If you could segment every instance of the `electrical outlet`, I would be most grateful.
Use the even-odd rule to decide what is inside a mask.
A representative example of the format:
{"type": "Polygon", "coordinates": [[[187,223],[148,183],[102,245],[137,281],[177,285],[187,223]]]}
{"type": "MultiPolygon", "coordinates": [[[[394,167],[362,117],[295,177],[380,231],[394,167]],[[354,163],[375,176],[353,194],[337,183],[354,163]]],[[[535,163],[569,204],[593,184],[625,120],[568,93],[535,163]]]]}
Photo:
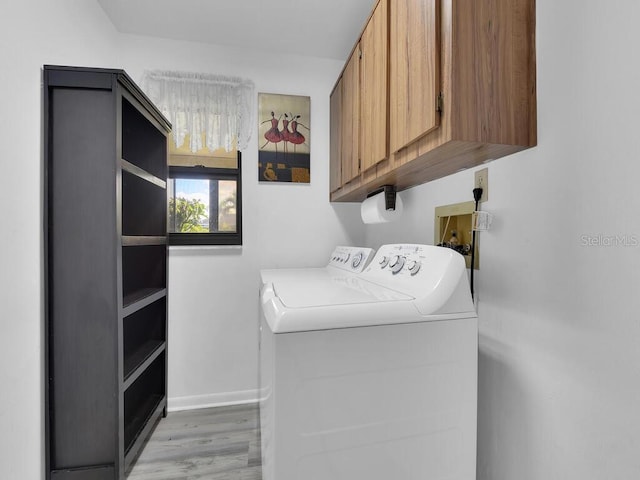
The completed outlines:
{"type": "Polygon", "coordinates": [[[474,188],[482,188],[483,190],[482,195],[479,202],[484,202],[488,201],[488,168],[484,168],[475,172],[475,179],[474,188]]]}

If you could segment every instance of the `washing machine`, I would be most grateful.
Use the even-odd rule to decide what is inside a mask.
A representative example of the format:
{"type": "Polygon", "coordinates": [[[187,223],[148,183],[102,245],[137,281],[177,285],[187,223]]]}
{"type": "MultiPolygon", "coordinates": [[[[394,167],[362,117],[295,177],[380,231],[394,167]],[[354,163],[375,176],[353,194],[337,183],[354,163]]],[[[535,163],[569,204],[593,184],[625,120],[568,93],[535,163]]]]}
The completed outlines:
{"type": "Polygon", "coordinates": [[[471,297],[464,258],[453,250],[426,245],[394,244],[382,246],[363,272],[340,276],[304,274],[264,275],[261,292],[260,349],[261,416],[263,480],[402,480],[475,480],[477,389],[477,318],[471,297]]]}

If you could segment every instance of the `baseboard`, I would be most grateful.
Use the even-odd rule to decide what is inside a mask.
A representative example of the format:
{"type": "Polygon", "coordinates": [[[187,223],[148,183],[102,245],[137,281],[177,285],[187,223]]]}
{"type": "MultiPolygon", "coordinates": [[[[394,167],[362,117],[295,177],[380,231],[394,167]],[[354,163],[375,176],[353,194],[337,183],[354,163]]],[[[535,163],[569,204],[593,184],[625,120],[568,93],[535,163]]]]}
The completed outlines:
{"type": "Polygon", "coordinates": [[[167,409],[169,412],[196,409],[253,403],[259,402],[259,390],[251,390],[228,392],[192,396],[176,397],[169,397],[167,409]]]}

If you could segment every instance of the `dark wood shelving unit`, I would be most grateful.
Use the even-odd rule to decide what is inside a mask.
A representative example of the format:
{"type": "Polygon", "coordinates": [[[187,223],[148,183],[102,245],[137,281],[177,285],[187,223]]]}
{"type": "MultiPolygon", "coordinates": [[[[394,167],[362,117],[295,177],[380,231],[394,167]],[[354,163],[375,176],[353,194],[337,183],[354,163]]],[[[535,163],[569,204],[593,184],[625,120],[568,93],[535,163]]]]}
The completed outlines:
{"type": "Polygon", "coordinates": [[[171,126],[123,70],[44,66],[46,282],[46,387],[45,391],[46,475],[50,480],[123,480],[159,419],[166,412],[167,398],[167,137],[171,126]]]}

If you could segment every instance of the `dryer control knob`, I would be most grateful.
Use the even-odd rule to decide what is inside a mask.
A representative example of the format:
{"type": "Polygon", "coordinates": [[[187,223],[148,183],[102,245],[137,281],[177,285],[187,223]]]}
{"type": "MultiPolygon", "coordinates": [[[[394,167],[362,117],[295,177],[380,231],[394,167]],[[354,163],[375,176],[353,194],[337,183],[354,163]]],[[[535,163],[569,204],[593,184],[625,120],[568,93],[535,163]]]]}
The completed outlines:
{"type": "Polygon", "coordinates": [[[362,262],[363,256],[363,252],[359,252],[354,256],[351,264],[352,268],[356,269],[360,264],[362,262]]]}
{"type": "Polygon", "coordinates": [[[380,259],[379,263],[381,268],[385,268],[388,265],[389,261],[389,257],[385,256],[384,256],[380,259]]]}
{"type": "Polygon", "coordinates": [[[408,263],[407,267],[409,271],[412,276],[417,274],[419,271],[421,267],[421,262],[417,260],[413,260],[408,263]]]}
{"type": "Polygon", "coordinates": [[[405,257],[395,255],[392,259],[390,263],[391,270],[393,274],[396,274],[401,271],[405,263],[405,257]]]}

